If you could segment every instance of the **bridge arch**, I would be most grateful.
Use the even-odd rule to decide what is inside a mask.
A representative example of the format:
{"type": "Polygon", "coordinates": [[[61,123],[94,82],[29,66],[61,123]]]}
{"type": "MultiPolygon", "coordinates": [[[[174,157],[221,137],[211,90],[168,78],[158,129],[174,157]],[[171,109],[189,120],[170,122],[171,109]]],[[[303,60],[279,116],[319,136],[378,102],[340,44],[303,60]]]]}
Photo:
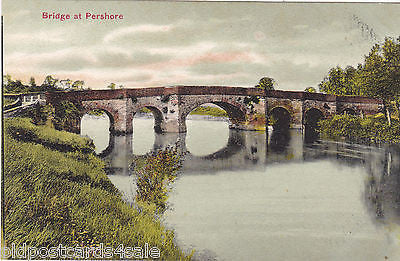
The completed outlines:
{"type": "Polygon", "coordinates": [[[181,107],[180,116],[179,120],[186,131],[186,120],[188,115],[194,110],[202,105],[207,103],[216,105],[222,109],[227,113],[230,123],[228,128],[234,128],[242,123],[246,121],[246,115],[247,111],[245,106],[240,103],[233,100],[213,99],[206,99],[202,98],[204,99],[199,99],[195,101],[190,102],[181,107]]]}
{"type": "Polygon", "coordinates": [[[306,110],[303,115],[303,125],[306,126],[312,126],[316,127],[319,120],[325,118],[323,111],[322,111],[318,108],[310,108],[306,110]]]}
{"type": "Polygon", "coordinates": [[[91,112],[98,113],[102,112],[103,113],[108,117],[109,121],[109,130],[110,132],[114,132],[115,128],[115,121],[118,120],[118,113],[116,110],[108,108],[101,106],[91,107],[93,106],[86,106],[81,112],[81,117],[80,115],[79,123],[80,125],[79,130],[81,130],[82,120],[85,115],[89,115],[90,113],[91,112]]]}
{"type": "Polygon", "coordinates": [[[86,109],[81,112],[82,114],[80,118],[79,117],[78,127],[80,135],[86,136],[93,140],[94,144],[96,145],[95,152],[100,155],[112,149],[110,146],[113,135],[114,127],[114,117],[108,110],[102,109],[86,109]]]}
{"type": "Polygon", "coordinates": [[[357,115],[356,109],[355,111],[353,108],[346,108],[344,109],[339,113],[344,115],[345,114],[354,116],[357,115]]]}
{"type": "Polygon", "coordinates": [[[153,105],[139,105],[141,106],[136,106],[135,110],[133,112],[132,116],[132,120],[138,112],[145,108],[151,111],[152,114],[154,119],[154,130],[156,133],[160,133],[164,131],[165,129],[165,119],[163,114],[162,109],[157,106],[153,105]]]}
{"type": "Polygon", "coordinates": [[[288,130],[292,121],[292,116],[289,110],[286,108],[282,106],[277,106],[270,109],[268,115],[270,124],[271,124],[274,130],[288,130]]]}
{"type": "Polygon", "coordinates": [[[324,118],[325,118],[324,113],[318,108],[310,108],[304,112],[303,117],[303,124],[305,133],[304,138],[306,142],[310,142],[314,141],[319,137],[319,133],[318,131],[319,127],[318,125],[318,121],[324,118]]]}

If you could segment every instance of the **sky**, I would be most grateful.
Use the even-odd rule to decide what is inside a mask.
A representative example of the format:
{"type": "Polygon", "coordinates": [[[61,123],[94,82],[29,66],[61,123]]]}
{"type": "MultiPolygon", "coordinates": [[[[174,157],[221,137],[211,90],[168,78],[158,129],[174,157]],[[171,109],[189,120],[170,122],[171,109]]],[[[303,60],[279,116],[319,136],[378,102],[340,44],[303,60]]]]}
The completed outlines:
{"type": "Polygon", "coordinates": [[[358,65],[374,44],[382,42],[385,37],[400,37],[400,4],[376,4],[302,3],[206,2],[99,1],[40,1],[2,0],[2,11],[4,18],[4,73],[28,83],[31,76],[39,85],[47,74],[59,79],[84,80],[86,88],[103,89],[112,82],[127,88],[184,85],[207,85],[253,87],[264,76],[275,78],[277,90],[302,90],[310,86],[317,87],[333,66],[358,65]],[[82,19],[71,19],[64,21],[42,18],[42,12],[68,14],[82,14],[82,19]],[[123,14],[123,20],[85,20],[85,12],[96,14],[123,14]]]}

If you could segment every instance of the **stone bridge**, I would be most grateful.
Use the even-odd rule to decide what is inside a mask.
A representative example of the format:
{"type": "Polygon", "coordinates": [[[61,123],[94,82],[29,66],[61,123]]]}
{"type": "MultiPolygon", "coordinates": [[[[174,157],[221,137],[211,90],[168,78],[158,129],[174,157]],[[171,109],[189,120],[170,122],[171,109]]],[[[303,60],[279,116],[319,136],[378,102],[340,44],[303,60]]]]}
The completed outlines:
{"type": "MultiPolygon", "coordinates": [[[[110,117],[110,131],[115,134],[125,134],[132,133],[133,129],[132,121],[135,114],[143,108],[147,108],[152,111],[155,119],[155,131],[160,132],[186,132],[186,118],[190,112],[202,104],[209,103],[215,104],[226,111],[230,120],[230,128],[244,130],[259,130],[260,120],[265,115],[276,124],[294,128],[301,128],[310,122],[314,122],[321,117],[326,118],[339,113],[349,113],[363,116],[376,113],[382,110],[383,105],[380,100],[363,97],[349,96],[339,96],[316,93],[311,93],[296,91],[266,91],[256,88],[212,86],[175,86],[171,87],[140,88],[109,90],[91,90],[67,92],[58,92],[46,93],[46,101],[57,109],[57,104],[66,101],[73,102],[79,111],[79,116],[68,130],[80,134],[80,122],[83,115],[92,110],[102,110],[110,117]],[[260,98],[260,103],[255,102],[254,97],[260,98]]],[[[264,126],[265,122],[261,121],[264,126]]]]}

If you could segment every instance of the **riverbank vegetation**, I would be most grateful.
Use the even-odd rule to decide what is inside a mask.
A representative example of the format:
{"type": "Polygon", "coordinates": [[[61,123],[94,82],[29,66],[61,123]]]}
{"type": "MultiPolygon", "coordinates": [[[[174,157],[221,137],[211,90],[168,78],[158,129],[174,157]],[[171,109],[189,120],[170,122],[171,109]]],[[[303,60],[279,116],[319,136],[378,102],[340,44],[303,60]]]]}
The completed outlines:
{"type": "MultiPolygon", "coordinates": [[[[226,111],[218,107],[204,106],[200,106],[198,107],[192,111],[191,111],[190,115],[204,115],[216,117],[228,117],[226,111]]],[[[153,113],[148,108],[142,107],[139,112],[142,113],[153,113]]]]}
{"type": "Polygon", "coordinates": [[[207,115],[215,117],[228,117],[228,116],[225,110],[222,109],[217,107],[205,106],[199,106],[190,113],[192,115],[207,115]]]}
{"type": "Polygon", "coordinates": [[[156,214],[162,214],[167,208],[167,202],[169,189],[169,185],[177,178],[177,174],[182,165],[182,159],[178,152],[176,146],[157,150],[146,155],[142,161],[136,161],[136,165],[135,172],[137,177],[136,186],[137,184],[136,202],[138,202],[142,205],[145,204],[151,207],[154,207],[156,214]]]}
{"type": "Polygon", "coordinates": [[[190,259],[174,244],[174,235],[172,231],[166,229],[163,225],[155,216],[140,210],[140,208],[126,204],[117,190],[108,178],[104,170],[104,162],[94,155],[94,146],[90,140],[71,133],[57,131],[48,126],[37,126],[32,124],[29,119],[20,118],[4,119],[4,196],[3,209],[5,246],[15,245],[20,246],[25,243],[29,246],[42,247],[57,247],[60,243],[64,246],[84,246],[95,247],[102,243],[106,246],[117,248],[121,244],[132,247],[144,247],[145,243],[160,250],[162,260],[181,260],[190,259]]]}
{"type": "Polygon", "coordinates": [[[348,66],[344,69],[339,66],[331,69],[326,77],[319,85],[320,91],[330,94],[341,95],[350,95],[365,96],[380,99],[383,104],[383,115],[379,114],[363,118],[346,115],[337,115],[330,119],[326,119],[320,122],[320,132],[324,137],[333,138],[343,137],[353,140],[365,140],[373,142],[382,142],[399,143],[400,139],[399,124],[398,122],[400,109],[400,37],[396,39],[388,36],[383,43],[374,45],[368,55],[365,56],[363,63],[358,64],[356,67],[348,66]]]}
{"type": "Polygon", "coordinates": [[[365,96],[380,99],[383,101],[385,117],[389,125],[391,125],[391,116],[393,111],[398,111],[400,104],[400,36],[398,39],[387,37],[383,43],[374,45],[368,55],[365,56],[363,63],[358,64],[357,67],[347,66],[344,70],[339,66],[331,69],[326,77],[319,85],[320,91],[330,94],[341,95],[350,95],[365,96]]]}
{"type": "Polygon", "coordinates": [[[319,121],[321,137],[329,139],[353,141],[361,143],[400,143],[400,123],[398,119],[392,119],[392,125],[388,124],[383,114],[380,114],[367,116],[363,118],[351,115],[335,115],[331,118],[319,121]]]}

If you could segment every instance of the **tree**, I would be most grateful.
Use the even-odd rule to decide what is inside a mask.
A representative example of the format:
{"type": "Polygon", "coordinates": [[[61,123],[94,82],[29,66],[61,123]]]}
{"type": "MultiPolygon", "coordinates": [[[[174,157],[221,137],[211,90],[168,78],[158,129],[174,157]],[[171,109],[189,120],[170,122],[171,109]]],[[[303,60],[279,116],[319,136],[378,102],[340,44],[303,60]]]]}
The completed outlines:
{"type": "Polygon", "coordinates": [[[72,128],[75,124],[80,118],[80,112],[79,105],[73,103],[68,101],[63,101],[61,102],[56,104],[54,112],[53,122],[56,129],[61,130],[71,130],[72,128]]]}
{"type": "Polygon", "coordinates": [[[49,75],[47,76],[46,76],[44,81],[42,85],[41,86],[41,91],[50,91],[55,90],[57,89],[56,84],[57,84],[59,80],[50,75],[49,75]]]}
{"type": "Polygon", "coordinates": [[[308,87],[303,91],[311,93],[316,93],[317,92],[315,88],[313,87],[308,87]]]}
{"type": "Polygon", "coordinates": [[[29,91],[29,86],[24,85],[20,80],[12,80],[11,76],[10,75],[7,75],[3,76],[3,89],[5,93],[25,93],[29,91]]]}
{"type": "Polygon", "coordinates": [[[275,80],[272,78],[268,77],[264,77],[260,79],[259,84],[254,87],[259,88],[266,90],[274,90],[275,80]]]}
{"type": "Polygon", "coordinates": [[[385,38],[385,42],[381,45],[376,44],[365,58],[364,66],[361,75],[362,79],[363,91],[369,96],[382,99],[383,101],[386,119],[388,120],[389,125],[391,125],[391,119],[390,104],[397,101],[400,94],[400,37],[397,39],[389,38],[385,38]]]}
{"type": "Polygon", "coordinates": [[[330,94],[339,95],[362,95],[362,91],[361,84],[359,80],[362,67],[360,64],[356,69],[352,66],[347,66],[344,70],[339,66],[331,69],[328,74],[324,79],[319,85],[319,90],[326,93],[330,94]]]}
{"type": "Polygon", "coordinates": [[[80,80],[78,80],[72,83],[72,88],[75,90],[82,90],[84,87],[84,81],[80,80]]]}
{"type": "Polygon", "coordinates": [[[346,93],[346,88],[344,85],[344,76],[345,74],[343,69],[339,66],[336,67],[329,70],[328,76],[326,76],[322,82],[318,85],[320,91],[328,94],[343,95],[347,94],[346,93]]]}
{"type": "Polygon", "coordinates": [[[67,80],[60,80],[58,86],[63,89],[66,90],[72,89],[71,88],[72,81],[69,79],[65,79],[67,80]]]}
{"type": "Polygon", "coordinates": [[[365,56],[363,64],[358,64],[357,68],[348,65],[344,70],[338,66],[330,70],[328,74],[319,85],[320,91],[330,94],[341,95],[359,95],[382,99],[384,105],[385,115],[389,125],[391,125],[391,107],[393,102],[398,109],[400,98],[400,37],[396,39],[388,37],[383,43],[374,45],[368,55],[365,56]]]}
{"type": "Polygon", "coordinates": [[[106,87],[112,90],[115,90],[116,86],[116,84],[115,83],[111,83],[106,87]]]}
{"type": "Polygon", "coordinates": [[[36,78],[32,77],[30,79],[29,85],[34,88],[36,87],[36,84],[35,79],[36,78]]]}
{"type": "Polygon", "coordinates": [[[30,79],[28,89],[29,92],[34,92],[38,91],[38,85],[37,87],[35,79],[34,77],[30,77],[30,79]]]}
{"type": "Polygon", "coordinates": [[[8,85],[11,81],[12,83],[12,79],[10,75],[8,74],[7,74],[3,76],[3,86],[8,85]]]}

